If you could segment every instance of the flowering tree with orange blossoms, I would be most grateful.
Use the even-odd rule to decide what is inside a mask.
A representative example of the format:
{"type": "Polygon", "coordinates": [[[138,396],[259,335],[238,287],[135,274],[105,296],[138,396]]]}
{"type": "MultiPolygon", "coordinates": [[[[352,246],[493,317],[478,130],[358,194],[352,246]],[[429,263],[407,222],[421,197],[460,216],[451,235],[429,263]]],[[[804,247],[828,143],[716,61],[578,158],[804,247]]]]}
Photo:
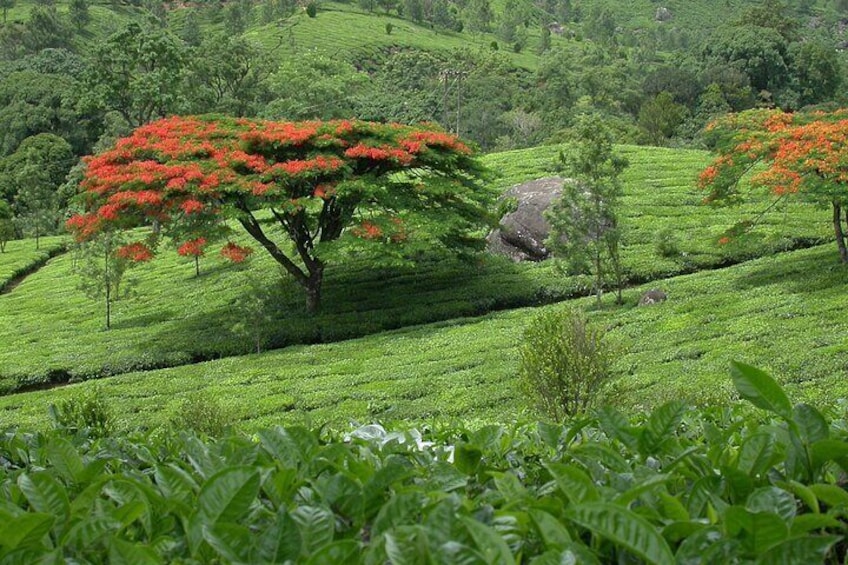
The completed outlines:
{"type": "MultiPolygon", "coordinates": [[[[848,264],[848,248],[846,244],[848,221],[848,110],[794,114],[773,110],[754,110],[721,118],[708,126],[717,135],[719,156],[700,174],[699,185],[710,191],[705,201],[719,203],[732,201],[739,196],[741,178],[753,170],[749,184],[751,188],[766,187],[777,199],[796,198],[831,207],[834,233],[841,261],[848,264]]],[[[731,230],[723,240],[743,231],[748,226],[741,224],[731,230]]]]}
{"type": "MultiPolygon", "coordinates": [[[[398,257],[433,248],[464,250],[480,247],[484,228],[490,224],[490,194],[480,186],[481,170],[468,147],[457,138],[433,127],[351,121],[309,122],[275,122],[214,116],[208,117],[172,117],[144,125],[103,153],[89,158],[80,198],[87,211],[68,220],[68,227],[82,242],[108,229],[121,229],[154,224],[173,237],[182,255],[198,258],[217,237],[227,219],[235,221],[305,289],[308,310],[319,308],[324,270],[327,260],[376,248],[389,249],[398,257]]],[[[227,240],[220,253],[234,262],[244,261],[252,250],[227,240]]],[[[146,239],[132,243],[126,254],[146,261],[154,252],[146,239]]]]}

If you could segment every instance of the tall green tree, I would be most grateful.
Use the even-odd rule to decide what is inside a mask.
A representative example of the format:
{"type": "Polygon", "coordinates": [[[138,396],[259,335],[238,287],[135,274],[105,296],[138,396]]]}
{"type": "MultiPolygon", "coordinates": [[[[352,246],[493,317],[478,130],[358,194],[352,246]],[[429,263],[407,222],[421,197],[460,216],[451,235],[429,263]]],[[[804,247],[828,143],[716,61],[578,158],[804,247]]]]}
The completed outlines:
{"type": "Polygon", "coordinates": [[[15,237],[14,220],[14,216],[11,206],[4,200],[0,200],[0,253],[5,252],[5,248],[8,241],[15,237]]]}
{"type": "Polygon", "coordinates": [[[368,75],[357,70],[352,64],[316,51],[309,51],[296,58],[287,59],[281,62],[278,69],[268,79],[271,101],[264,106],[259,115],[271,119],[322,119],[345,118],[356,116],[368,117],[357,111],[356,105],[360,95],[369,90],[373,92],[379,88],[379,78],[369,79],[368,75]]]}
{"type": "Polygon", "coordinates": [[[58,12],[55,6],[34,6],[30,12],[30,16],[25,25],[25,32],[23,37],[24,45],[28,53],[35,53],[46,48],[67,48],[71,46],[72,31],[58,12]]]}
{"type": "Polygon", "coordinates": [[[82,97],[80,83],[71,76],[60,74],[49,74],[28,70],[8,74],[0,80],[0,156],[12,154],[24,139],[42,133],[51,133],[69,140],[76,154],[84,154],[88,152],[99,127],[99,116],[95,113],[87,114],[79,108],[82,97]]]}
{"type": "Polygon", "coordinates": [[[211,34],[205,38],[199,47],[191,53],[188,67],[188,79],[189,87],[187,97],[192,111],[199,113],[218,112],[237,116],[256,115],[272,97],[267,81],[273,68],[272,62],[261,46],[243,37],[223,34],[211,34]]]}
{"type": "Polygon", "coordinates": [[[71,0],[68,9],[68,14],[71,21],[78,31],[82,31],[90,23],[91,19],[88,0],[71,0]]]}
{"type": "Polygon", "coordinates": [[[155,27],[131,23],[95,46],[86,80],[89,106],[103,110],[118,111],[132,128],[180,110],[185,104],[184,72],[186,61],[183,43],[168,31],[155,27]]]}
{"type": "Polygon", "coordinates": [[[765,91],[776,93],[786,85],[790,76],[789,67],[788,42],[779,32],[771,28],[748,25],[725,26],[712,33],[702,52],[707,64],[717,64],[732,67],[746,74],[756,92],[765,91]]]}
{"type": "Polygon", "coordinates": [[[600,307],[604,285],[612,281],[617,290],[617,302],[621,302],[623,279],[619,250],[621,234],[617,213],[621,194],[620,174],[628,165],[627,160],[619,156],[614,149],[612,132],[596,116],[582,115],[576,122],[572,130],[572,141],[562,160],[569,179],[563,185],[562,197],[554,202],[545,214],[552,228],[546,244],[554,255],[563,259],[570,272],[590,274],[593,279],[593,290],[600,307]]]}
{"type": "Polygon", "coordinates": [[[31,233],[36,241],[36,248],[39,248],[40,237],[56,231],[62,209],[66,204],[59,195],[58,189],[76,159],[69,144],[63,138],[50,134],[39,134],[25,140],[14,154],[6,158],[0,166],[14,181],[16,188],[13,203],[16,217],[22,230],[31,233]]]}
{"type": "Polygon", "coordinates": [[[793,87],[797,90],[800,106],[814,104],[831,100],[836,96],[842,84],[842,72],[838,56],[835,50],[816,40],[811,40],[800,43],[793,44],[790,49],[794,82],[793,87]]]}
{"type": "Polygon", "coordinates": [[[638,117],[638,123],[647,142],[653,145],[663,146],[675,133],[686,117],[687,111],[684,106],[675,102],[673,96],[669,92],[663,91],[643,103],[640,109],[638,117]]]}

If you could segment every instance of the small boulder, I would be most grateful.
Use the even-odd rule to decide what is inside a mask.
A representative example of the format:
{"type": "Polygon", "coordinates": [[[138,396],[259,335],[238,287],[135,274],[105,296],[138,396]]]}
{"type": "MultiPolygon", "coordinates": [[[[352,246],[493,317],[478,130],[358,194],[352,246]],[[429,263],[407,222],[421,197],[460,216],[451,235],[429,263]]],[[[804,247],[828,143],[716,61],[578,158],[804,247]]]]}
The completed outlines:
{"type": "Polygon", "coordinates": [[[657,8],[655,15],[655,20],[658,22],[663,22],[670,21],[673,16],[671,12],[668,8],[661,6],[657,8]]]}
{"type": "Polygon", "coordinates": [[[639,301],[638,306],[646,306],[661,303],[667,300],[667,295],[664,291],[657,289],[651,289],[642,295],[639,301]]]}
{"type": "Polygon", "coordinates": [[[541,261],[550,258],[550,252],[544,245],[550,231],[550,225],[543,214],[553,201],[561,196],[564,179],[559,177],[549,177],[521,184],[513,187],[504,194],[503,199],[514,201],[513,209],[501,219],[500,226],[487,236],[487,247],[490,252],[505,255],[516,261],[541,261]]]}

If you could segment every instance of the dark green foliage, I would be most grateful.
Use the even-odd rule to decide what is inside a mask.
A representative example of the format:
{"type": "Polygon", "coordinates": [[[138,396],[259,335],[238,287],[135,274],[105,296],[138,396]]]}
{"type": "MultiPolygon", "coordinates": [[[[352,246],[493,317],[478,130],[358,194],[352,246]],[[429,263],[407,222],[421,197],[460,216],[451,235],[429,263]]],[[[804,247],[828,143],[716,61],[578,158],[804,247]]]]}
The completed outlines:
{"type": "Polygon", "coordinates": [[[166,30],[156,27],[131,23],[97,44],[93,50],[92,61],[86,80],[88,91],[87,106],[94,110],[118,111],[130,126],[136,127],[159,117],[174,113],[181,109],[184,99],[183,79],[185,66],[185,54],[183,42],[166,30]]]}
{"type": "Polygon", "coordinates": [[[602,386],[611,378],[614,355],[614,348],[608,344],[601,329],[590,325],[585,315],[579,310],[550,310],[533,319],[525,330],[519,348],[519,376],[523,389],[527,391],[545,416],[557,422],[585,413],[594,402],[602,386]]]}
{"type": "Polygon", "coordinates": [[[793,407],[767,374],[736,364],[733,377],[742,396],[770,411],[765,416],[737,408],[696,411],[672,401],[633,421],[607,407],[584,419],[559,424],[460,426],[389,430],[377,425],[361,426],[346,433],[293,426],[262,429],[251,437],[231,434],[210,441],[185,432],[99,439],[60,432],[35,435],[11,431],[0,437],[0,486],[5,522],[15,526],[0,529],[0,552],[12,563],[51,558],[145,562],[236,562],[395,563],[399,562],[596,563],[641,562],[662,565],[676,562],[843,563],[847,496],[839,481],[848,469],[845,414],[830,416],[804,404],[793,407]]]}
{"type": "Polygon", "coordinates": [[[307,16],[311,18],[315,18],[317,14],[318,10],[318,4],[314,1],[310,1],[306,6],[306,12],[307,16]]]}
{"type": "Polygon", "coordinates": [[[69,16],[72,23],[78,30],[82,30],[91,22],[91,15],[89,11],[89,7],[88,0],[71,0],[69,7],[69,16]]]}
{"type": "Polygon", "coordinates": [[[5,248],[8,241],[14,238],[15,234],[13,219],[13,214],[11,206],[5,200],[0,200],[0,253],[5,252],[5,248]]]}

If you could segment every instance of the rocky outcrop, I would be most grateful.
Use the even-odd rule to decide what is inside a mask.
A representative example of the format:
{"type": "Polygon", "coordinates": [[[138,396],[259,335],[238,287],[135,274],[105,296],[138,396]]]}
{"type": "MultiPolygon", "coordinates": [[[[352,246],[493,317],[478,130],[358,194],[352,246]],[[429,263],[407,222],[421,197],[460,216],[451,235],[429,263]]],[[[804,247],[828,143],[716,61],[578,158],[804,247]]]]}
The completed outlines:
{"type": "Polygon", "coordinates": [[[550,233],[550,225],[544,217],[544,212],[554,200],[561,196],[564,179],[559,177],[540,179],[515,186],[504,194],[503,199],[510,209],[503,217],[498,228],[487,237],[489,251],[507,256],[516,261],[540,261],[550,258],[550,253],[544,243],[550,233]]]}

